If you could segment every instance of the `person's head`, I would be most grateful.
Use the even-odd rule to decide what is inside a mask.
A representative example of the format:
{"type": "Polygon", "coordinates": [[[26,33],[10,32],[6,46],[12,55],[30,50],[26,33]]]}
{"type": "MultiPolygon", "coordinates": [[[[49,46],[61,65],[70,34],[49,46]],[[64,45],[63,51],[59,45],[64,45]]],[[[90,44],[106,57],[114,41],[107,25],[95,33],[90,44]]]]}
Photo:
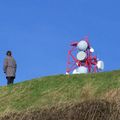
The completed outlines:
{"type": "Polygon", "coordinates": [[[8,56],[12,56],[12,52],[11,51],[7,51],[6,54],[8,56]]]}

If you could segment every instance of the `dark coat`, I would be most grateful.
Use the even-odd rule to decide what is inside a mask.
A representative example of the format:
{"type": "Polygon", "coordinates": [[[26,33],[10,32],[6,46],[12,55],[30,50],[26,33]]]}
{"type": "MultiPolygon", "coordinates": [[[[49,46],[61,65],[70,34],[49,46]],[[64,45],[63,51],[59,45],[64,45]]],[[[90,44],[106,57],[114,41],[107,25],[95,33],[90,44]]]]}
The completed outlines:
{"type": "Polygon", "coordinates": [[[4,61],[4,66],[3,67],[4,73],[5,73],[7,77],[15,77],[17,65],[15,59],[11,56],[7,56],[4,61]]]}

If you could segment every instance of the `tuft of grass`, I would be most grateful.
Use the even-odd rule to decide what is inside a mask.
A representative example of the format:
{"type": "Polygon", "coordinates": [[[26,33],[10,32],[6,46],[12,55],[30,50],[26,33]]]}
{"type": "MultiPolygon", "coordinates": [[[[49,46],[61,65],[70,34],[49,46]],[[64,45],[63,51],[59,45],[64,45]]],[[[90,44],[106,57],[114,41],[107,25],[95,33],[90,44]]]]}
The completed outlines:
{"type": "Polygon", "coordinates": [[[33,80],[23,82],[8,86],[2,87],[0,87],[0,114],[2,114],[7,111],[7,112],[14,111],[21,111],[26,110],[32,108],[36,109],[34,108],[52,107],[50,106],[65,104],[76,103],[84,101],[91,99],[103,99],[104,95],[106,100],[109,97],[107,93],[109,93],[109,91],[115,90],[120,88],[120,71],[111,71],[113,72],[108,72],[92,74],[70,75],[71,76],[66,75],[62,75],[50,76],[41,78],[31,79],[33,80]]]}

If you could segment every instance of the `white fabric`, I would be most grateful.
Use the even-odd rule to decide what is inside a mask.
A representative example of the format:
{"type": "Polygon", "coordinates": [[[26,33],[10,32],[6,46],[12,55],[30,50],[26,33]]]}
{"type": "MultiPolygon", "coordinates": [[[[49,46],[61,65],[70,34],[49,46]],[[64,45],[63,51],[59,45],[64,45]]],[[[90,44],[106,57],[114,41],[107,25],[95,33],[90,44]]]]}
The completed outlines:
{"type": "Polygon", "coordinates": [[[91,46],[90,51],[92,54],[94,51],[94,50],[91,46]]]}
{"type": "Polygon", "coordinates": [[[77,68],[73,71],[73,74],[83,74],[84,72],[84,74],[88,73],[88,69],[86,67],[82,66],[81,66],[77,68]]]}
{"type": "Polygon", "coordinates": [[[79,50],[84,51],[88,48],[88,44],[85,40],[81,40],[78,44],[77,46],[79,50]]]}
{"type": "Polygon", "coordinates": [[[97,66],[99,70],[103,70],[104,68],[104,62],[102,61],[98,61],[97,64],[97,66]]]}
{"type": "Polygon", "coordinates": [[[87,56],[87,54],[85,52],[81,51],[77,53],[77,59],[81,61],[85,60],[87,56]]]}

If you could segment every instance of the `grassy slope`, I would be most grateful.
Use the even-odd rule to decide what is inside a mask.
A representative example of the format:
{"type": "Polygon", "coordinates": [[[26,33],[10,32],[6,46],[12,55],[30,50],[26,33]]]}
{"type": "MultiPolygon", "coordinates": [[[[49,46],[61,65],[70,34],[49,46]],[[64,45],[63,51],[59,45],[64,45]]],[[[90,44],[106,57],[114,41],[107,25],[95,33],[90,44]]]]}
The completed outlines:
{"type": "Polygon", "coordinates": [[[86,100],[97,98],[103,98],[106,94],[108,92],[114,89],[116,89],[120,88],[120,71],[113,71],[113,72],[93,74],[83,75],[73,75],[69,76],[63,75],[52,76],[41,78],[34,79],[30,81],[27,81],[6,87],[0,87],[0,113],[14,111],[18,111],[25,110],[29,108],[48,107],[61,104],[67,104],[75,102],[80,102],[86,100]]]}

